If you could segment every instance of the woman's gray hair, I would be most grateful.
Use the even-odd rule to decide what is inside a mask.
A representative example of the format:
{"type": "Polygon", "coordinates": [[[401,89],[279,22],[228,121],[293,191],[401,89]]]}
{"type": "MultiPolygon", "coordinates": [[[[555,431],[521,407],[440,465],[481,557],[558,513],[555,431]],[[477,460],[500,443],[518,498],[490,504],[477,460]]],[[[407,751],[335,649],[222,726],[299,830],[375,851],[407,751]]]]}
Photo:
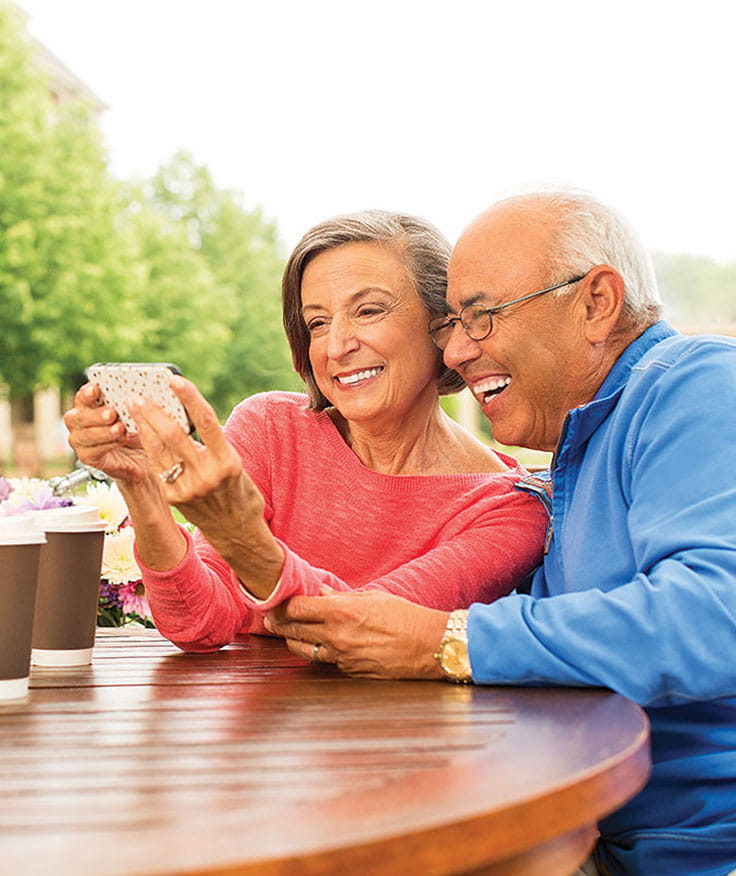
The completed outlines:
{"type": "MultiPolygon", "coordinates": [[[[287,261],[282,280],[283,323],[292,353],[294,368],[306,384],[312,410],[322,410],[331,404],[317,386],[309,359],[310,337],[302,315],[301,286],[304,271],[308,263],[318,254],[348,243],[366,242],[386,246],[400,257],[427,312],[427,324],[432,317],[446,313],[447,269],[451,252],[449,243],[434,225],[418,217],[381,210],[368,210],[334,217],[316,225],[304,234],[287,261]]],[[[441,395],[459,391],[465,385],[459,375],[445,366],[438,351],[438,390],[441,395]]]]}
{"type": "MultiPolygon", "coordinates": [[[[635,230],[625,218],[613,208],[588,194],[574,189],[539,189],[530,196],[520,195],[515,196],[540,204],[555,217],[555,238],[549,264],[550,283],[563,281],[574,275],[583,274],[596,265],[606,264],[616,269],[624,281],[625,293],[621,319],[644,327],[660,319],[662,306],[652,259],[635,230]]],[[[566,294],[564,290],[554,294],[566,294]]]]}

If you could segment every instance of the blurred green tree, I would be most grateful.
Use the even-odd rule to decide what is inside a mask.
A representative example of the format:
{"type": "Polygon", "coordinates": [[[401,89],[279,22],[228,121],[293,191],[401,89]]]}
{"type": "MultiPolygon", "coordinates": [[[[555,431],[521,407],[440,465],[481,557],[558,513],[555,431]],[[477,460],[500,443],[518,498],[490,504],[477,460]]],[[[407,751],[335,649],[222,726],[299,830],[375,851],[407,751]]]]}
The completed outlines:
{"type": "Polygon", "coordinates": [[[128,309],[124,248],[117,230],[117,186],[109,179],[96,123],[88,107],[81,103],[53,104],[46,80],[33,64],[31,46],[23,39],[21,21],[13,8],[5,4],[0,5],[0,310],[3,328],[0,337],[0,378],[10,389],[11,396],[26,395],[38,386],[62,383],[81,371],[95,350],[106,353],[116,347],[116,326],[125,323],[128,309]]]}
{"type": "Polygon", "coordinates": [[[298,388],[280,319],[280,277],[283,265],[275,225],[264,220],[260,210],[246,210],[238,193],[216,188],[209,172],[182,152],[144,184],[122,184],[110,178],[95,114],[82,102],[53,103],[48,81],[34,63],[32,45],[24,36],[22,17],[14,7],[0,1],[0,380],[14,396],[30,395],[39,386],[61,385],[72,389],[89,363],[104,360],[175,361],[210,397],[221,416],[246,394],[273,388],[298,388]]]}
{"type": "MultiPolygon", "coordinates": [[[[241,399],[255,392],[274,388],[299,389],[300,383],[292,369],[291,356],[281,323],[280,283],[284,262],[279,250],[278,236],[274,224],[266,221],[259,209],[249,210],[244,207],[241,193],[217,187],[206,167],[197,165],[187,152],[179,152],[168,165],[162,167],[146,189],[147,206],[178,223],[185,231],[194,250],[201,255],[227,304],[221,312],[227,314],[230,337],[222,343],[211,345],[210,358],[217,367],[210,392],[210,399],[220,414],[224,415],[241,399]]],[[[191,376],[197,379],[197,369],[192,369],[191,376]]]]}

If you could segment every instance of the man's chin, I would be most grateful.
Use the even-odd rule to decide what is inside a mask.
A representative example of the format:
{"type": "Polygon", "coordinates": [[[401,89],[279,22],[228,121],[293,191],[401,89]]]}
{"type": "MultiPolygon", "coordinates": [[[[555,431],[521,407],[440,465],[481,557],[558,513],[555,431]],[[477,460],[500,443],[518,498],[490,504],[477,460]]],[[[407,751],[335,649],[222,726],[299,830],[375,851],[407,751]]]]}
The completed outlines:
{"type": "Polygon", "coordinates": [[[528,442],[532,440],[530,435],[516,425],[504,421],[503,419],[495,421],[489,418],[492,435],[494,440],[503,445],[510,447],[519,447],[532,448],[533,444],[528,442]]]}

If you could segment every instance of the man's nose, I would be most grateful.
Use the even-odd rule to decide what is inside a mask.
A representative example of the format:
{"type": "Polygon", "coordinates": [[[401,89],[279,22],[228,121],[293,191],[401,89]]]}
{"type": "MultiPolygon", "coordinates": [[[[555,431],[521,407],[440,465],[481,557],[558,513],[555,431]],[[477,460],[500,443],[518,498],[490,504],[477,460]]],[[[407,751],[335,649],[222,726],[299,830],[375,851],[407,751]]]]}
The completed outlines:
{"type": "Polygon", "coordinates": [[[464,330],[461,323],[458,321],[454,325],[447,345],[443,354],[443,359],[446,366],[452,369],[458,370],[466,362],[471,361],[479,357],[483,351],[479,342],[474,340],[469,337],[464,330]]]}

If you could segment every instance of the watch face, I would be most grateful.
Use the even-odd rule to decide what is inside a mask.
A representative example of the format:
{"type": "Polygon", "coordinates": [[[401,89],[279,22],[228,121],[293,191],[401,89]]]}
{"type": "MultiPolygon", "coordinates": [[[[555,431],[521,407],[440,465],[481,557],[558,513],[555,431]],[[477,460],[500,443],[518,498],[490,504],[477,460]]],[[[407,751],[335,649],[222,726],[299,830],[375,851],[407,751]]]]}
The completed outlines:
{"type": "Polygon", "coordinates": [[[444,671],[453,678],[469,678],[471,674],[471,668],[466,643],[458,640],[451,640],[446,642],[442,650],[441,665],[444,671]]]}

